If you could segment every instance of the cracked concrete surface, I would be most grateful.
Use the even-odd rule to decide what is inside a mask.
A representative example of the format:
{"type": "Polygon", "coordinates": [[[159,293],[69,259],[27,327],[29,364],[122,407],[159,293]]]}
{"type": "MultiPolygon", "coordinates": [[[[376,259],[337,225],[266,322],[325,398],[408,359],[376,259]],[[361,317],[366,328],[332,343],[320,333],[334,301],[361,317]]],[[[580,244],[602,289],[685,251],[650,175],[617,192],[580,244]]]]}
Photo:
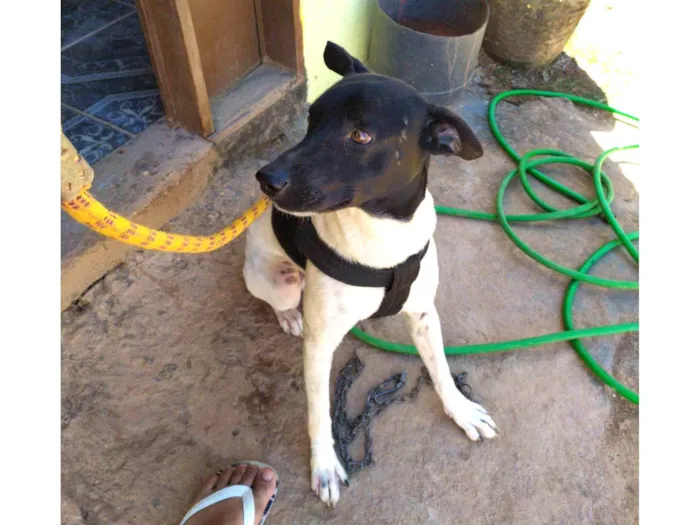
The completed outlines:
{"type": "MultiPolygon", "coordinates": [[[[472,444],[444,413],[433,389],[425,388],[413,403],[393,406],[377,419],[374,428],[375,467],[356,473],[334,511],[326,509],[309,489],[309,457],[300,340],[283,334],[269,308],[246,293],[241,273],[245,243],[241,240],[203,256],[139,252],[95,285],[62,318],[63,524],[177,524],[207,474],[236,459],[258,459],[272,464],[281,475],[280,494],[268,520],[271,525],[371,523],[382,524],[634,524],[638,522],[638,410],[596,380],[566,343],[514,352],[448,359],[453,372],[466,371],[475,396],[491,413],[502,431],[499,440],[472,444]]],[[[542,267],[520,252],[496,224],[442,217],[436,235],[442,276],[437,301],[447,344],[487,342],[538,335],[562,329],[560,309],[567,280],[542,267]]],[[[537,147],[555,147],[592,161],[602,150],[591,133],[627,145],[630,134],[610,119],[579,110],[567,101],[534,99],[519,106],[505,104],[498,114],[505,134],[520,152],[537,147]]],[[[438,203],[493,211],[496,188],[513,165],[492,139],[485,120],[486,97],[474,89],[453,107],[466,116],[486,148],[484,157],[470,164],[454,158],[434,158],[428,184],[438,203]]],[[[253,203],[258,194],[252,174],[287,144],[281,144],[216,174],[203,197],[166,227],[177,232],[207,233],[222,227],[253,203]]],[[[559,262],[574,268],[614,234],[600,219],[519,226],[523,239],[559,262]]],[[[348,336],[335,354],[334,376],[356,350],[367,366],[350,393],[349,411],[359,410],[369,389],[397,371],[408,370],[409,389],[420,373],[420,359],[374,351],[348,336]]],[[[638,315],[638,294],[583,285],[575,306],[575,321],[581,327],[635,320],[638,315]]],[[[629,334],[584,341],[605,367],[634,389],[638,389],[638,337],[629,334]]],[[[615,184],[616,198],[612,208],[627,231],[638,230],[638,195],[633,183],[633,165],[618,163],[608,159],[604,168],[615,184]]],[[[607,257],[593,273],[623,279],[637,279],[636,267],[624,253],[607,257]]],[[[402,318],[362,323],[372,333],[408,343],[402,318]]],[[[569,166],[545,169],[590,197],[594,193],[585,176],[569,166]]],[[[508,192],[508,210],[532,209],[519,188],[508,192]]],[[[292,143],[300,138],[301,125],[287,136],[292,143]]]]}

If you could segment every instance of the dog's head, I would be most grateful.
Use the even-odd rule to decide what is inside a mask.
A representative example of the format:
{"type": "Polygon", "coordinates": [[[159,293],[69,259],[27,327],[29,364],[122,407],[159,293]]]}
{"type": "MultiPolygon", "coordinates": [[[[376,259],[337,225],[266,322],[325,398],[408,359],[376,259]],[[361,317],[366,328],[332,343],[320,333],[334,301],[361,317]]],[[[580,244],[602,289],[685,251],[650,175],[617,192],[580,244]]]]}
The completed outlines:
{"type": "Polygon", "coordinates": [[[256,176],[262,190],[280,208],[296,215],[307,215],[350,207],[359,207],[378,215],[410,216],[423,198],[427,179],[427,166],[430,155],[456,155],[466,160],[478,159],[483,153],[483,149],[472,131],[463,119],[444,107],[431,104],[409,85],[397,79],[371,73],[363,64],[338,45],[328,41],[324,54],[326,67],[344,77],[312,103],[309,112],[307,134],[301,142],[261,169],[256,176]]]}

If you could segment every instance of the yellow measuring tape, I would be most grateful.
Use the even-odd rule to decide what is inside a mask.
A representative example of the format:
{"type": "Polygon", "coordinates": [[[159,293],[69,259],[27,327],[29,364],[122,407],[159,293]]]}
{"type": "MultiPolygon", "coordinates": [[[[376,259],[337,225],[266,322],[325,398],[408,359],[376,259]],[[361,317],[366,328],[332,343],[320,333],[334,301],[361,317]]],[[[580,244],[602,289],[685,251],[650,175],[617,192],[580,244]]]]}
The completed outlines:
{"type": "Polygon", "coordinates": [[[192,253],[203,253],[213,251],[227,244],[242,234],[266,209],[270,204],[269,200],[263,197],[230,225],[216,233],[206,236],[184,235],[156,230],[133,222],[109,210],[88,192],[93,176],[92,168],[77,152],[70,142],[62,135],[62,202],[62,209],[77,221],[98,233],[124,243],[144,249],[169,252],[192,253]]]}

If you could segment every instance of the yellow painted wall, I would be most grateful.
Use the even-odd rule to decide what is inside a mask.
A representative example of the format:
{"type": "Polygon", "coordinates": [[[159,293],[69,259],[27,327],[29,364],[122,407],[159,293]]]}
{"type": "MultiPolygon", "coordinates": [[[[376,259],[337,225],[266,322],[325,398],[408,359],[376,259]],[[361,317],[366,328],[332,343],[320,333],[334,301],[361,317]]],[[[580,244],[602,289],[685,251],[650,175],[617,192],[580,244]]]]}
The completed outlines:
{"type": "Polygon", "coordinates": [[[308,99],[311,103],[325,90],[340,79],[337,74],[327,69],[323,61],[323,52],[327,41],[330,40],[344,47],[353,55],[363,61],[367,58],[369,39],[369,16],[372,0],[301,0],[300,5],[303,36],[304,57],[308,80],[308,99]]]}

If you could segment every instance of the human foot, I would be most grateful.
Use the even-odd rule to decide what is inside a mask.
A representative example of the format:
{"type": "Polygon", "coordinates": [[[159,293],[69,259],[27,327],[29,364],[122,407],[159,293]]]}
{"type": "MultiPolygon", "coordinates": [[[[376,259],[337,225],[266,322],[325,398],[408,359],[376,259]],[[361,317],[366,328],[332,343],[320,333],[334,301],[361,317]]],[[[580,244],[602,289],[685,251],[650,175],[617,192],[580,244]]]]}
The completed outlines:
{"type": "MultiPolygon", "coordinates": [[[[251,487],[253,497],[255,518],[249,523],[259,525],[267,514],[275,496],[278,482],[276,474],[272,468],[259,466],[250,462],[243,462],[223,469],[219,473],[208,478],[205,482],[195,501],[193,509],[202,501],[213,496],[223,489],[237,485],[251,487]]],[[[180,525],[246,525],[243,514],[244,500],[240,497],[229,497],[205,507],[195,513],[180,525]]]]}

